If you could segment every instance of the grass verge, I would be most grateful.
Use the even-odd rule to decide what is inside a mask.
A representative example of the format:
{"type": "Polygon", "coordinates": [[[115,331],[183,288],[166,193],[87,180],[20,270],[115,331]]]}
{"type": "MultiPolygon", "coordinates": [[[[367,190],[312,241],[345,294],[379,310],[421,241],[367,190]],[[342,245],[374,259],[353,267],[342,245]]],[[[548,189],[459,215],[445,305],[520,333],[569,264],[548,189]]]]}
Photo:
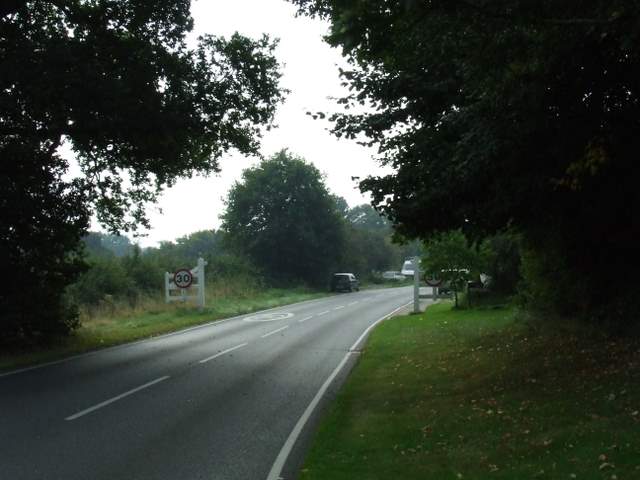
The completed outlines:
{"type": "Polygon", "coordinates": [[[44,348],[0,353],[0,371],[46,362],[85,352],[142,339],[225,318],[321,297],[328,294],[301,289],[275,289],[222,291],[218,288],[210,293],[207,307],[201,311],[193,307],[175,304],[167,305],[160,300],[148,301],[133,309],[123,309],[117,308],[112,312],[103,311],[84,317],[80,328],[72,335],[44,348]]]}
{"type": "Polygon", "coordinates": [[[534,332],[526,323],[517,321],[509,308],[454,311],[448,303],[430,307],[424,314],[398,317],[381,324],[373,333],[358,364],[321,425],[301,473],[302,480],[375,479],[623,479],[640,478],[640,346],[637,340],[606,339],[585,334],[547,329],[534,332]]]}

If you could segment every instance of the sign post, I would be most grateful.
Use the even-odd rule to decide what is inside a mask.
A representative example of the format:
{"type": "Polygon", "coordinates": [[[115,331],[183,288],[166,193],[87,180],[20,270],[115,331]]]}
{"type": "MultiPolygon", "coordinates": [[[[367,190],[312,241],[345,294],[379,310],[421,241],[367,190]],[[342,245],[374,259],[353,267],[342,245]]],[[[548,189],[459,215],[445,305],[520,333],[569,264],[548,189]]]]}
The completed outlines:
{"type": "Polygon", "coordinates": [[[420,279],[419,270],[419,257],[413,257],[414,283],[414,304],[413,313],[420,313],[419,284],[420,279]]]}
{"type": "Polygon", "coordinates": [[[205,267],[207,263],[203,258],[198,258],[197,266],[192,269],[184,268],[176,270],[173,274],[165,271],[165,299],[167,304],[173,301],[181,301],[185,302],[189,299],[195,299],[197,304],[200,309],[204,308],[205,304],[205,267]],[[196,295],[191,295],[188,294],[191,289],[196,289],[196,295]],[[171,292],[179,289],[179,295],[172,295],[171,292]]]}
{"type": "Polygon", "coordinates": [[[425,274],[425,278],[424,279],[426,284],[432,288],[432,297],[434,301],[438,298],[438,287],[442,284],[442,280],[437,277],[433,274],[431,275],[425,274]]]}

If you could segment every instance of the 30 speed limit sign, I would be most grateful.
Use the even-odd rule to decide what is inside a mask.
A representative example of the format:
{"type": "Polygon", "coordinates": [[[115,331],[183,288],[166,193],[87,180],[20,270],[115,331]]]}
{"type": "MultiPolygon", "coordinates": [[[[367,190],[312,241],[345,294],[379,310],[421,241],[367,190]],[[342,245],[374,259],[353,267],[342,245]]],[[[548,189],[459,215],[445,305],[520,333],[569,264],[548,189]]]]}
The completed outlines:
{"type": "Polygon", "coordinates": [[[174,284],[179,288],[188,288],[193,282],[193,276],[189,269],[178,269],[174,274],[174,284]]]}

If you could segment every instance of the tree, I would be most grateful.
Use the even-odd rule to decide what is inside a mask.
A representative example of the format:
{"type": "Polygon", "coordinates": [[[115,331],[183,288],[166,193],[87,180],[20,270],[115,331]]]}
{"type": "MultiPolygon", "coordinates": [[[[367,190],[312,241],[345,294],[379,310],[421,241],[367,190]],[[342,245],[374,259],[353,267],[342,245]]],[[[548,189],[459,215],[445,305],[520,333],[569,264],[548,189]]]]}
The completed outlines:
{"type": "Polygon", "coordinates": [[[392,268],[398,269],[392,265],[401,265],[400,251],[399,247],[391,243],[392,230],[389,222],[377,212],[369,204],[362,204],[347,210],[344,215],[346,226],[347,246],[344,253],[342,263],[347,271],[356,273],[364,279],[373,279],[379,276],[382,271],[392,268]]]}
{"type": "Polygon", "coordinates": [[[515,293],[519,283],[521,282],[521,249],[520,245],[521,241],[518,235],[511,232],[507,231],[496,234],[484,239],[480,246],[480,251],[483,261],[484,273],[488,275],[490,279],[488,287],[493,292],[504,295],[511,295],[515,293]]]}
{"type": "Polygon", "coordinates": [[[255,41],[235,34],[229,40],[208,35],[201,38],[196,48],[188,49],[185,35],[192,29],[189,0],[146,2],[138,0],[9,1],[0,5],[0,182],[0,217],[0,254],[2,270],[16,274],[11,285],[0,296],[0,342],[48,336],[48,332],[68,330],[62,304],[63,290],[79,272],[78,248],[92,212],[114,232],[146,224],[145,204],[155,199],[162,188],[195,171],[207,173],[218,170],[218,158],[231,148],[246,154],[256,154],[261,126],[269,124],[283,93],[278,89],[279,69],[272,52],[276,44],[266,37],[255,41]],[[74,152],[82,173],[72,178],[68,161],[59,154],[63,145],[74,152]]]}
{"type": "Polygon", "coordinates": [[[226,202],[226,211],[222,217],[223,223],[222,227],[227,233],[228,242],[250,258],[271,281],[283,284],[302,282],[316,286],[324,286],[328,282],[330,273],[336,266],[344,245],[343,225],[334,200],[325,187],[320,172],[312,165],[282,149],[257,167],[243,171],[242,180],[233,186],[226,202]]]}
{"type": "Polygon", "coordinates": [[[391,226],[388,220],[377,212],[370,204],[361,204],[349,210],[346,216],[346,220],[355,227],[371,232],[380,232],[388,235],[391,234],[391,226]]]}
{"type": "Polygon", "coordinates": [[[333,115],[334,133],[378,145],[383,163],[395,168],[393,174],[365,179],[360,187],[372,193],[375,205],[389,217],[402,235],[424,238],[433,232],[461,228],[478,237],[509,227],[521,232],[529,249],[544,256],[554,250],[559,256],[549,264],[565,265],[567,279],[584,284],[589,294],[579,302],[578,313],[587,313],[618,296],[627,289],[640,287],[635,271],[640,262],[635,231],[639,231],[640,171],[635,164],[640,145],[640,57],[637,46],[640,3],[621,0],[588,2],[488,0],[384,1],[292,0],[305,14],[325,16],[332,24],[327,40],[332,46],[341,46],[351,65],[341,74],[351,93],[339,101],[350,111],[333,115]]]}
{"type": "Polygon", "coordinates": [[[438,278],[451,287],[454,292],[455,307],[458,308],[458,293],[464,289],[468,281],[480,274],[481,258],[478,252],[468,241],[464,234],[459,230],[436,234],[426,241],[421,266],[426,274],[438,278]]]}
{"type": "Polygon", "coordinates": [[[129,238],[125,236],[115,235],[98,232],[93,232],[89,231],[82,239],[84,245],[87,253],[92,256],[100,256],[104,257],[111,256],[122,257],[131,253],[134,247],[129,238]]]}

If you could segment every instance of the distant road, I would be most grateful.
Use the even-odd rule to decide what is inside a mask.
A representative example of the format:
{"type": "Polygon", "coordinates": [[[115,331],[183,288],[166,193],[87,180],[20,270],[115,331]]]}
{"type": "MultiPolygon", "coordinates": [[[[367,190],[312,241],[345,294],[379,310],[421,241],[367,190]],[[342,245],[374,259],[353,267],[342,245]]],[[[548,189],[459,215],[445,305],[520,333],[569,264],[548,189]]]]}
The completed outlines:
{"type": "Polygon", "coordinates": [[[332,397],[355,360],[365,331],[373,324],[412,301],[412,287],[342,294],[217,322],[169,335],[82,356],[47,366],[0,375],[0,479],[27,480],[209,479],[240,480],[291,478],[297,470],[322,406],[332,397]]]}

